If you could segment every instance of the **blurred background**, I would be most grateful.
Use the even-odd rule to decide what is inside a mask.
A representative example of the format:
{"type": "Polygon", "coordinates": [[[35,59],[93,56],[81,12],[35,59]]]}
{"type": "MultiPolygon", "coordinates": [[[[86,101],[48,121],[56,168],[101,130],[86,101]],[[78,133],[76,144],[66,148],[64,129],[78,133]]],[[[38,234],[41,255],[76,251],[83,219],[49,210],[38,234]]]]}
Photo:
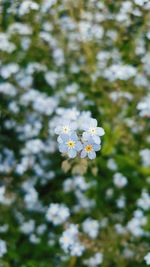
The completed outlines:
{"type": "Polygon", "coordinates": [[[0,189],[0,267],[68,267],[85,266],[94,267],[98,266],[107,267],[144,267],[150,263],[150,205],[150,90],[150,0],[144,0],[36,0],[0,0],[0,7],[0,189]],[[87,160],[64,158],[58,150],[57,137],[54,130],[59,124],[62,117],[76,121],[80,115],[82,119],[81,122],[87,121],[89,117],[93,117],[98,121],[98,125],[104,128],[106,134],[102,138],[102,147],[93,161],[87,160]]]}

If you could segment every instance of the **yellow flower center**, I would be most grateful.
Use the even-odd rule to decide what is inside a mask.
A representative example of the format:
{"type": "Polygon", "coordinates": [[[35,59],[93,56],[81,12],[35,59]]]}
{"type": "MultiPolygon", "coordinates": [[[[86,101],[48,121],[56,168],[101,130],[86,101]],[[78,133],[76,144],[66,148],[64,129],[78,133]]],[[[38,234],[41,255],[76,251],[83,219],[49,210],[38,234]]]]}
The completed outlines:
{"type": "Polygon", "coordinates": [[[70,148],[74,148],[75,146],[75,142],[71,140],[70,139],[67,143],[67,146],[70,148]]]}
{"type": "Polygon", "coordinates": [[[85,148],[86,152],[88,153],[92,151],[93,147],[92,145],[87,145],[85,148]]]}
{"type": "Polygon", "coordinates": [[[69,133],[69,127],[68,126],[64,126],[63,129],[63,133],[67,133],[65,134],[69,133]]]}
{"type": "Polygon", "coordinates": [[[94,135],[95,133],[96,135],[96,128],[90,128],[89,130],[90,134],[94,135]]]}
{"type": "Polygon", "coordinates": [[[68,239],[69,240],[67,236],[64,236],[63,241],[64,243],[68,243],[68,239]]]}

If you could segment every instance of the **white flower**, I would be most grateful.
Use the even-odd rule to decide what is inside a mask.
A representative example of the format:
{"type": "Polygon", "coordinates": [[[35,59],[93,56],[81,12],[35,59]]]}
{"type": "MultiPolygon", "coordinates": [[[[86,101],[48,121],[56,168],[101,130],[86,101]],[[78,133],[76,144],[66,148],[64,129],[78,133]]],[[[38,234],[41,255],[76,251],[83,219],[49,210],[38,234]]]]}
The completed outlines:
{"type": "Polygon", "coordinates": [[[49,71],[45,73],[45,79],[46,81],[50,86],[55,87],[57,83],[58,77],[59,79],[58,73],[57,73],[53,71],[49,71]]]}
{"type": "Polygon", "coordinates": [[[148,2],[150,0],[134,0],[135,4],[140,5],[138,6],[142,6],[148,2]]]}
{"type": "Polygon", "coordinates": [[[11,64],[3,65],[3,67],[1,69],[0,73],[3,78],[6,79],[8,78],[13,74],[17,73],[19,70],[19,65],[15,63],[9,63],[11,64]]]}
{"type": "Polygon", "coordinates": [[[72,122],[68,120],[65,120],[61,121],[59,125],[55,128],[55,132],[56,134],[60,134],[61,136],[61,134],[70,135],[76,130],[76,123],[72,122]]]}
{"type": "Polygon", "coordinates": [[[31,35],[32,33],[32,28],[28,25],[24,23],[15,22],[17,23],[10,24],[9,29],[8,27],[8,32],[10,35],[18,33],[18,34],[23,35],[31,35]]]}
{"type": "Polygon", "coordinates": [[[110,170],[115,171],[117,170],[117,165],[114,159],[110,158],[107,163],[107,166],[110,170]]]}
{"type": "Polygon", "coordinates": [[[121,209],[125,207],[126,201],[124,200],[126,200],[124,196],[120,196],[117,200],[117,202],[116,200],[117,207],[121,209]]]}
{"type": "Polygon", "coordinates": [[[135,67],[128,65],[113,64],[113,65],[106,69],[105,69],[104,73],[104,77],[110,81],[114,81],[118,79],[121,80],[127,80],[136,75],[136,71],[137,72],[135,67]]]}
{"type": "Polygon", "coordinates": [[[140,151],[140,155],[142,159],[143,166],[148,167],[150,167],[150,149],[146,148],[148,149],[144,149],[140,151]]]}
{"type": "Polygon", "coordinates": [[[5,196],[6,187],[4,186],[0,186],[0,203],[1,203],[5,202],[5,197],[4,194],[5,196]]]}
{"type": "Polygon", "coordinates": [[[1,239],[0,240],[0,258],[3,257],[4,253],[5,255],[7,251],[6,242],[1,239]]]}
{"type": "Polygon", "coordinates": [[[9,38],[6,33],[0,33],[0,51],[3,51],[7,53],[12,53],[16,48],[16,47],[13,43],[9,41],[9,38]]]}
{"type": "Polygon", "coordinates": [[[80,256],[82,255],[84,250],[84,246],[80,243],[78,236],[78,234],[79,234],[77,225],[72,224],[70,225],[69,225],[68,229],[64,231],[62,235],[59,240],[60,244],[62,248],[66,253],[70,253],[70,255],[75,256],[80,256]]]}
{"type": "Polygon", "coordinates": [[[94,220],[90,218],[88,218],[83,222],[82,226],[83,230],[89,237],[94,239],[98,236],[99,230],[99,226],[100,226],[98,221],[94,220]]]}
{"type": "Polygon", "coordinates": [[[103,259],[103,254],[99,252],[97,252],[94,256],[84,261],[84,265],[88,266],[89,267],[95,267],[100,265],[101,263],[102,265],[103,259]]]}
{"type": "Polygon", "coordinates": [[[36,244],[40,243],[40,238],[35,235],[36,234],[31,234],[29,237],[30,242],[34,244],[36,244]]]}
{"type": "Polygon", "coordinates": [[[25,147],[26,148],[22,149],[22,154],[25,155],[32,154],[36,154],[42,151],[44,151],[44,146],[43,142],[39,139],[32,139],[34,140],[30,140],[26,142],[25,147]]]}
{"type": "Polygon", "coordinates": [[[147,218],[143,216],[139,218],[138,217],[134,217],[128,222],[127,227],[127,228],[133,236],[138,237],[140,237],[144,235],[144,231],[142,227],[143,226],[147,223],[147,218]]]}
{"type": "Polygon", "coordinates": [[[11,84],[7,82],[4,82],[0,84],[0,93],[1,93],[5,95],[15,96],[17,93],[17,91],[15,87],[11,84]]]}
{"type": "Polygon", "coordinates": [[[138,103],[137,108],[140,112],[140,116],[143,117],[148,117],[149,119],[150,115],[150,94],[149,94],[145,97],[138,103]]]}
{"type": "Polygon", "coordinates": [[[47,12],[57,1],[58,0],[48,0],[50,1],[46,0],[43,0],[42,9],[43,12],[47,12]]]}
{"type": "Polygon", "coordinates": [[[145,255],[144,259],[147,265],[150,265],[150,251],[149,253],[145,255]]]}
{"type": "Polygon", "coordinates": [[[119,172],[115,174],[114,173],[113,181],[116,187],[121,188],[125,187],[126,186],[128,182],[127,178],[120,173],[119,172]]]}
{"type": "Polygon", "coordinates": [[[23,1],[20,6],[19,8],[19,12],[18,10],[20,16],[22,16],[28,13],[29,13],[30,10],[38,10],[39,9],[39,5],[35,2],[28,0],[24,1],[23,1]]]}
{"type": "Polygon", "coordinates": [[[141,197],[142,198],[138,199],[137,204],[139,207],[146,211],[147,209],[147,212],[150,208],[150,194],[146,191],[148,190],[143,190],[141,196],[141,197]]]}
{"type": "Polygon", "coordinates": [[[63,223],[67,220],[70,215],[69,209],[64,205],[63,204],[51,203],[49,207],[46,214],[46,219],[50,222],[51,222],[55,225],[59,225],[63,223]]]}
{"type": "Polygon", "coordinates": [[[83,133],[83,139],[87,141],[88,139],[92,138],[93,140],[96,144],[100,144],[101,142],[100,137],[104,135],[105,133],[103,128],[101,127],[97,127],[97,120],[92,118],[91,118],[86,125],[85,123],[82,128],[84,128],[82,129],[86,131],[84,132],[83,133]]]}
{"type": "Polygon", "coordinates": [[[35,225],[35,221],[34,220],[30,220],[28,221],[23,223],[20,227],[20,231],[25,234],[30,234],[34,231],[35,225]]]}

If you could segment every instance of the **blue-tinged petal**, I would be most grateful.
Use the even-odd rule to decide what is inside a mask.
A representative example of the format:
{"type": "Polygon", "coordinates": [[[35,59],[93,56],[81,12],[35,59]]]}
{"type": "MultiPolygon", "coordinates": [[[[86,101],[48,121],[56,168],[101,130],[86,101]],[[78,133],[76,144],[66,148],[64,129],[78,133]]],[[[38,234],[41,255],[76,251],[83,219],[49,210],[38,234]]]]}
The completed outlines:
{"type": "Polygon", "coordinates": [[[89,125],[87,124],[82,124],[81,129],[85,131],[87,131],[89,129],[89,125]]]}
{"type": "Polygon", "coordinates": [[[89,135],[89,137],[86,143],[85,144],[85,145],[92,144],[93,144],[93,140],[91,135],[89,135]]]}
{"type": "Polygon", "coordinates": [[[70,120],[65,120],[67,119],[63,120],[62,125],[63,126],[69,126],[71,124],[70,120]]]}
{"type": "Polygon", "coordinates": [[[90,127],[96,127],[97,125],[97,120],[95,119],[90,119],[89,124],[90,127]]]}
{"type": "Polygon", "coordinates": [[[59,135],[57,139],[58,143],[63,143],[63,141],[61,137],[59,135]]]}
{"type": "Polygon", "coordinates": [[[94,151],[99,151],[101,147],[99,144],[93,144],[94,151]]]}
{"type": "Polygon", "coordinates": [[[101,142],[99,136],[96,136],[96,135],[92,137],[94,142],[97,144],[101,144],[99,143],[101,142]]]}
{"type": "Polygon", "coordinates": [[[64,142],[68,141],[69,139],[69,135],[65,134],[61,134],[60,137],[63,141],[64,142]]]}
{"type": "Polygon", "coordinates": [[[101,127],[97,127],[97,133],[99,136],[103,136],[105,133],[104,129],[101,127]]]}
{"type": "Polygon", "coordinates": [[[74,149],[70,149],[68,152],[68,156],[71,158],[75,158],[77,154],[76,150],[74,149]]]}
{"type": "Polygon", "coordinates": [[[71,140],[76,141],[78,140],[78,137],[76,133],[74,131],[70,136],[71,140]]]}
{"type": "Polygon", "coordinates": [[[54,131],[55,131],[56,134],[59,134],[60,132],[61,127],[59,126],[57,126],[54,131]]]}
{"type": "Polygon", "coordinates": [[[81,158],[85,158],[87,155],[86,151],[84,150],[83,149],[80,155],[81,158]]]}
{"type": "Polygon", "coordinates": [[[71,130],[75,131],[77,128],[77,123],[75,122],[71,122],[70,126],[71,130]]]}
{"type": "Polygon", "coordinates": [[[87,132],[83,132],[82,136],[85,141],[89,139],[90,137],[89,133],[87,132]]]}
{"type": "Polygon", "coordinates": [[[62,153],[66,153],[67,151],[68,150],[66,145],[64,144],[60,144],[59,147],[60,152],[62,153]]]}
{"type": "Polygon", "coordinates": [[[76,149],[77,151],[81,151],[83,147],[82,143],[79,141],[76,143],[76,149]]]}
{"type": "Polygon", "coordinates": [[[89,153],[88,154],[89,159],[91,159],[91,160],[95,158],[96,158],[96,154],[95,151],[93,151],[89,153]]]}

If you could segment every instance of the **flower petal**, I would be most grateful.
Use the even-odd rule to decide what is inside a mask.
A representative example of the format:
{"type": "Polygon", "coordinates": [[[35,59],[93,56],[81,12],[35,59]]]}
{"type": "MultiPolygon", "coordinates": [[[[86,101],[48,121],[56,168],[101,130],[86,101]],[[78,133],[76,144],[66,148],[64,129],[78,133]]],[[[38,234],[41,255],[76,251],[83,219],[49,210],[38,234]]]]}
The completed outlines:
{"type": "Polygon", "coordinates": [[[58,143],[63,143],[63,141],[61,137],[59,135],[57,139],[58,143]]]}
{"type": "Polygon", "coordinates": [[[74,149],[70,149],[68,152],[68,156],[71,158],[75,158],[77,154],[76,150],[74,149]]]}
{"type": "Polygon", "coordinates": [[[97,132],[99,136],[103,136],[105,133],[104,129],[101,127],[97,127],[97,132]]]}
{"type": "Polygon", "coordinates": [[[60,144],[59,147],[60,152],[62,153],[66,153],[67,151],[67,146],[64,144],[60,144]]]}
{"type": "Polygon", "coordinates": [[[55,131],[56,134],[59,134],[60,132],[61,127],[59,126],[57,126],[54,131],[55,131]]]}
{"type": "Polygon", "coordinates": [[[92,137],[94,142],[97,144],[100,144],[101,140],[100,140],[99,136],[96,135],[92,137]]]}
{"type": "Polygon", "coordinates": [[[78,140],[78,137],[76,133],[75,132],[71,134],[70,137],[71,140],[76,141],[78,140]]]}
{"type": "Polygon", "coordinates": [[[76,149],[77,151],[81,151],[83,147],[82,143],[79,141],[76,143],[76,149]]]}
{"type": "Polygon", "coordinates": [[[86,131],[89,129],[89,125],[87,123],[83,122],[81,126],[81,130],[86,131]]]}
{"type": "Polygon", "coordinates": [[[88,140],[90,136],[89,133],[85,132],[83,132],[82,136],[84,140],[84,141],[88,140]]]}
{"type": "Polygon", "coordinates": [[[71,122],[70,125],[71,130],[74,131],[77,129],[77,123],[75,122],[71,122]]]}
{"type": "Polygon", "coordinates": [[[99,144],[93,144],[94,151],[99,151],[101,147],[99,144]]]}
{"type": "Polygon", "coordinates": [[[84,150],[83,149],[80,155],[81,158],[85,158],[87,155],[86,151],[84,150]]]}
{"type": "Polygon", "coordinates": [[[96,127],[97,125],[97,120],[95,119],[90,119],[89,123],[90,127],[96,127]]]}
{"type": "Polygon", "coordinates": [[[95,151],[93,151],[89,153],[88,154],[89,159],[91,159],[91,160],[95,158],[96,158],[96,154],[95,151]]]}
{"type": "Polygon", "coordinates": [[[60,137],[65,143],[69,138],[69,135],[65,134],[61,134],[60,137]]]}

